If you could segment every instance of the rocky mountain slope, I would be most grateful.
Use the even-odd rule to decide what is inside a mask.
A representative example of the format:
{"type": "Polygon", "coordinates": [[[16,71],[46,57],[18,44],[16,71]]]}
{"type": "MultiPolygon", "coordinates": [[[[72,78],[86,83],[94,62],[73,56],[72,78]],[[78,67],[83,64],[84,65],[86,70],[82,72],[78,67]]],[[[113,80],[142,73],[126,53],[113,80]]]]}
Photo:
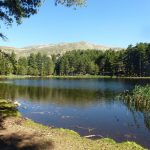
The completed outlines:
{"type": "Polygon", "coordinates": [[[11,53],[13,50],[17,55],[18,56],[27,56],[31,53],[35,53],[42,52],[40,53],[50,55],[55,54],[62,54],[68,51],[76,50],[80,49],[81,50],[87,50],[87,49],[91,50],[95,49],[100,50],[106,50],[111,48],[116,49],[121,49],[119,48],[111,47],[100,45],[92,44],[87,42],[81,41],[82,42],[66,43],[54,44],[38,45],[32,46],[21,48],[10,47],[0,46],[0,49],[8,53],[11,53]]]}

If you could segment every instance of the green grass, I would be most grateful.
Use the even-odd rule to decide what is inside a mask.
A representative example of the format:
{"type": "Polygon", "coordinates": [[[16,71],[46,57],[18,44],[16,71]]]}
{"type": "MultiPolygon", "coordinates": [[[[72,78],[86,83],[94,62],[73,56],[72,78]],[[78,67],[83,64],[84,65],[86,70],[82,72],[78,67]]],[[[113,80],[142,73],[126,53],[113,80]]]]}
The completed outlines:
{"type": "Polygon", "coordinates": [[[92,75],[76,75],[74,76],[45,76],[48,78],[62,78],[66,79],[70,78],[71,79],[92,79],[97,78],[95,79],[100,78],[116,78],[116,76],[106,76],[92,75]]]}
{"type": "Polygon", "coordinates": [[[0,75],[0,79],[17,79],[28,78],[33,77],[35,76],[25,75],[16,75],[10,74],[12,75],[0,75]]]}
{"type": "MultiPolygon", "coordinates": [[[[116,150],[145,150],[142,147],[134,142],[128,142],[117,143],[113,140],[108,138],[104,138],[96,140],[93,140],[82,137],[77,133],[74,131],[66,129],[60,128],[53,128],[36,123],[31,120],[27,119],[24,119],[24,121],[22,124],[16,125],[18,124],[13,124],[14,128],[16,128],[16,133],[18,128],[22,129],[23,131],[26,130],[30,132],[31,131],[35,132],[40,135],[44,135],[45,138],[53,141],[54,143],[54,147],[57,149],[65,150],[69,148],[70,146],[70,149],[78,149],[82,150],[86,149],[91,150],[101,150],[99,149],[105,150],[103,149],[111,150],[115,149],[116,150]]],[[[13,119],[21,118],[21,116],[19,112],[17,110],[15,106],[11,101],[5,100],[0,99],[0,114],[5,117],[16,117],[13,119]]],[[[43,140],[42,138],[41,141],[43,140]]]]}
{"type": "Polygon", "coordinates": [[[13,79],[22,78],[20,79],[25,78],[75,78],[80,79],[84,78],[82,79],[87,78],[88,79],[89,78],[93,78],[91,79],[96,78],[116,78],[116,76],[111,76],[113,77],[109,76],[105,76],[93,75],[83,75],[69,76],[58,76],[54,75],[44,76],[38,76],[24,75],[0,75],[0,78],[3,79],[3,78],[6,79],[13,79]]]}
{"type": "Polygon", "coordinates": [[[121,97],[126,104],[127,104],[129,108],[134,108],[135,110],[144,111],[150,111],[150,85],[147,85],[143,86],[135,86],[135,88],[131,91],[124,91],[126,92],[122,94],[121,97]]]}
{"type": "Polygon", "coordinates": [[[139,101],[150,101],[150,85],[145,85],[147,86],[135,86],[135,87],[132,92],[132,94],[133,98],[138,100],[139,101]]]}
{"type": "Polygon", "coordinates": [[[118,79],[150,79],[150,77],[135,77],[119,76],[111,76],[95,75],[81,75],[69,76],[65,75],[63,76],[55,75],[43,76],[39,76],[23,75],[16,75],[10,74],[12,75],[0,75],[0,79],[18,79],[33,78],[51,78],[66,79],[105,79],[109,78],[118,79]]]}
{"type": "Polygon", "coordinates": [[[52,128],[41,125],[30,120],[27,120],[24,124],[25,127],[34,129],[39,132],[42,131],[42,133],[46,133],[49,135],[50,133],[51,140],[54,141],[55,144],[58,144],[56,147],[58,146],[59,147],[58,150],[61,147],[61,150],[66,150],[70,145],[72,149],[78,149],[83,150],[81,149],[96,150],[117,150],[145,150],[142,147],[134,142],[130,142],[128,141],[120,143],[118,143],[113,140],[109,138],[105,138],[94,140],[88,139],[84,137],[82,137],[77,133],[74,131],[66,129],[60,128],[52,128]],[[60,145],[60,147],[59,146],[58,145],[60,145]]]}
{"type": "Polygon", "coordinates": [[[11,101],[7,100],[0,99],[0,115],[2,118],[11,117],[17,117],[21,116],[17,109],[16,108],[16,107],[11,101]]]}

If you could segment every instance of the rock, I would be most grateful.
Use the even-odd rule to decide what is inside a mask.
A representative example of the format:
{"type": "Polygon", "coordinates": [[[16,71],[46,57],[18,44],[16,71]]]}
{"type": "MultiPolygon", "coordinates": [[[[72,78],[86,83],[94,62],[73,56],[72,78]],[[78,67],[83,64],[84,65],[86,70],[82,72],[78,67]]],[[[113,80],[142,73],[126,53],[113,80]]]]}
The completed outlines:
{"type": "Polygon", "coordinates": [[[21,106],[22,105],[18,102],[16,101],[13,103],[17,106],[21,106]]]}

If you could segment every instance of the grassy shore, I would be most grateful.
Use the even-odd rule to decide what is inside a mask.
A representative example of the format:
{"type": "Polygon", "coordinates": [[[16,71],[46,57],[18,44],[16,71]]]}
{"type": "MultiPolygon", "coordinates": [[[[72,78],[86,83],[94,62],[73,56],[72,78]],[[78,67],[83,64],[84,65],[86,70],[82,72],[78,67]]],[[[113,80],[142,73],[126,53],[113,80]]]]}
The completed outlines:
{"type": "Polygon", "coordinates": [[[0,75],[0,79],[17,79],[32,78],[58,78],[62,79],[60,78],[65,79],[92,79],[97,78],[95,79],[100,78],[118,78],[114,76],[110,77],[112,76],[105,76],[91,75],[83,75],[69,76],[58,76],[54,75],[44,76],[37,76],[23,75],[0,75]]]}
{"type": "Polygon", "coordinates": [[[88,139],[84,137],[82,137],[77,133],[71,130],[59,128],[53,128],[41,125],[30,120],[22,117],[18,111],[17,110],[15,106],[11,101],[3,100],[0,99],[0,115],[1,121],[0,128],[1,126],[0,135],[0,149],[24,149],[47,150],[53,149],[60,150],[86,150],[84,149],[91,150],[141,150],[145,149],[143,148],[139,145],[133,142],[129,142],[117,143],[114,140],[106,138],[95,140],[88,139]]]}
{"type": "Polygon", "coordinates": [[[84,75],[68,76],[58,76],[54,75],[44,76],[39,76],[23,75],[0,75],[0,79],[17,79],[32,78],[51,78],[66,79],[108,79],[106,78],[111,79],[150,79],[150,77],[132,77],[116,76],[110,76],[94,75],[84,75]]]}

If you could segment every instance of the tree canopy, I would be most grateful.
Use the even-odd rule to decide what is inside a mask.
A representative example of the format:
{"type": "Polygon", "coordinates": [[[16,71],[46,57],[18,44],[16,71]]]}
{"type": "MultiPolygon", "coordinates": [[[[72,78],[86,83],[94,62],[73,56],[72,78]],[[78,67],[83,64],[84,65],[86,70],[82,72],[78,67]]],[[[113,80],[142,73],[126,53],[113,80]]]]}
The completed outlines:
{"type": "Polygon", "coordinates": [[[55,0],[55,4],[58,5],[56,4],[61,4],[67,6],[67,7],[74,6],[83,6],[86,2],[86,0],[55,0]]]}
{"type": "Polygon", "coordinates": [[[0,51],[0,75],[9,75],[7,74],[24,75],[44,76],[51,75],[61,75],[59,76],[68,75],[74,76],[77,75],[99,75],[106,76],[104,75],[113,76],[124,76],[143,77],[150,76],[150,43],[139,43],[134,46],[129,45],[127,49],[117,50],[110,49],[105,51],[99,50],[75,50],[67,52],[62,55],[53,55],[49,57],[45,54],[38,53],[36,54],[31,54],[27,57],[19,57],[18,59],[14,52],[10,54],[0,51]]]}
{"type": "MultiPolygon", "coordinates": [[[[38,8],[44,3],[44,0],[1,0],[0,3],[0,20],[3,24],[7,26],[11,26],[13,22],[16,22],[17,24],[21,24],[23,18],[28,18],[32,15],[36,14],[38,12],[38,8]]],[[[86,0],[55,0],[55,5],[56,5],[60,4],[68,7],[75,6],[81,6],[85,4],[86,0]]],[[[4,39],[7,38],[1,33],[0,32],[0,37],[4,39]]]]}

